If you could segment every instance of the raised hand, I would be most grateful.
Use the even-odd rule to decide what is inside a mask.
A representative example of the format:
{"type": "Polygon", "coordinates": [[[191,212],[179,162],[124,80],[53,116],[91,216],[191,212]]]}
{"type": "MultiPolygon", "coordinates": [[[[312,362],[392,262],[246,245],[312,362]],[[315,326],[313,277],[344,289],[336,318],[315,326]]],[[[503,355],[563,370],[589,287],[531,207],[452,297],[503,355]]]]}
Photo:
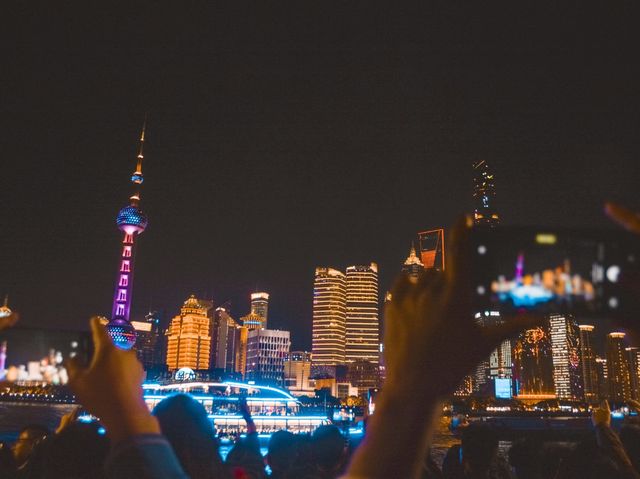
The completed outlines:
{"type": "Polygon", "coordinates": [[[611,420],[611,412],[609,404],[607,400],[603,400],[600,406],[592,410],[592,422],[595,427],[600,425],[605,426],[610,426],[611,420]]]}
{"type": "Polygon", "coordinates": [[[156,419],[152,417],[144,401],[141,386],[144,372],[142,366],[136,357],[135,351],[131,350],[126,351],[116,347],[98,317],[93,317],[90,322],[95,351],[89,368],[83,368],[74,360],[69,361],[67,368],[70,376],[69,385],[84,407],[100,419],[107,429],[112,439],[116,441],[138,434],[160,434],[160,429],[156,419]]]}
{"type": "Polygon", "coordinates": [[[453,230],[448,261],[444,273],[429,270],[415,282],[404,274],[398,279],[392,291],[391,301],[387,303],[385,313],[385,358],[387,365],[387,387],[391,386],[414,391],[418,388],[428,388],[430,393],[445,395],[453,391],[465,375],[503,340],[524,329],[532,327],[543,318],[529,315],[521,315],[509,318],[503,317],[504,323],[494,327],[481,327],[474,321],[472,305],[471,268],[469,239],[470,223],[468,219],[461,219],[453,230]]]}

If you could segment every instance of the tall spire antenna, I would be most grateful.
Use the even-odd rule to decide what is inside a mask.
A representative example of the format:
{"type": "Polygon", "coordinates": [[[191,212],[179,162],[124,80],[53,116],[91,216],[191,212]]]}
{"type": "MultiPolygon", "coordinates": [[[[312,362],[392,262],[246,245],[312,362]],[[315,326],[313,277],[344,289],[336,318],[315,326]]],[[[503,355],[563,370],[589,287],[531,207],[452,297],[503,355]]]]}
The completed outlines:
{"type": "Polygon", "coordinates": [[[145,135],[147,118],[147,114],[145,112],[145,116],[141,133],[140,140],[139,151],[137,157],[137,165],[135,174],[139,174],[142,175],[142,162],[144,158],[143,150],[144,146],[145,135]]]}
{"type": "Polygon", "coordinates": [[[8,304],[9,294],[6,294],[4,300],[3,308],[4,307],[8,307],[8,304]]]}

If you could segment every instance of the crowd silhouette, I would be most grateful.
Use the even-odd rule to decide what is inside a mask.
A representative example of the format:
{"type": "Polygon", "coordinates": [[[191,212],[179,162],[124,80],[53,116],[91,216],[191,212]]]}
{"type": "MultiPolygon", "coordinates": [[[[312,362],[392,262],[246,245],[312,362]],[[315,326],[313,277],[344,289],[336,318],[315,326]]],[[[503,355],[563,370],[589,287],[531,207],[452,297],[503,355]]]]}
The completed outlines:
{"type": "MultiPolygon", "coordinates": [[[[454,228],[445,273],[429,271],[416,280],[404,275],[397,280],[386,308],[385,353],[387,376],[373,416],[369,419],[363,441],[354,452],[337,426],[322,426],[309,435],[279,431],[271,435],[266,456],[262,457],[257,431],[245,402],[240,401],[240,410],[247,425],[247,434],[237,440],[223,461],[215,431],[202,405],[188,395],[180,394],[163,399],[150,413],[142,397],[143,370],[134,352],[117,349],[96,317],[91,322],[95,353],[88,368],[72,361],[68,365],[70,385],[84,408],[100,419],[100,423],[77,422],[78,409],[64,417],[55,433],[36,425],[25,426],[13,447],[0,446],[0,478],[212,478],[255,479],[270,477],[278,479],[386,478],[516,479],[640,478],[640,426],[627,425],[617,434],[611,427],[609,406],[604,403],[593,411],[593,429],[574,445],[545,443],[527,437],[515,442],[506,457],[500,454],[496,433],[482,424],[472,424],[463,433],[461,444],[451,447],[441,467],[434,463],[430,453],[434,423],[442,399],[451,393],[467,372],[502,340],[537,324],[541,318],[525,315],[507,319],[502,325],[482,328],[473,321],[470,295],[468,238],[471,220],[463,217],[454,228]]],[[[612,203],[606,207],[609,215],[629,230],[640,235],[640,216],[612,203]]],[[[624,325],[631,335],[635,334],[632,323],[624,325]]],[[[16,316],[4,321],[8,325],[15,323],[16,316]]]]}

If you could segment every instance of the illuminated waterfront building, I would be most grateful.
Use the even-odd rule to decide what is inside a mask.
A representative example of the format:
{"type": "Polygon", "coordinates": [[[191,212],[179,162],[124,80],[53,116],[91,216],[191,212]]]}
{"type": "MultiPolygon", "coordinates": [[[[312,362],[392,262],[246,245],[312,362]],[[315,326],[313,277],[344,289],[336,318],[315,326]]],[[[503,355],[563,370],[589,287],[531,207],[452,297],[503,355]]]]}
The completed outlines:
{"type": "Polygon", "coordinates": [[[244,378],[246,374],[247,365],[248,341],[248,337],[249,329],[244,326],[240,326],[237,330],[237,344],[235,354],[235,372],[239,374],[244,378]]]}
{"type": "Polygon", "coordinates": [[[115,345],[125,349],[130,349],[135,345],[136,339],[135,329],[130,322],[130,311],[132,299],[135,247],[135,239],[146,229],[148,222],[147,217],[139,207],[141,194],[140,189],[143,182],[142,163],[144,158],[143,153],[145,134],[145,127],[143,126],[137,158],[136,169],[130,178],[135,188],[128,205],[121,209],[117,216],[116,221],[118,227],[123,233],[122,247],[120,256],[118,273],[113,301],[111,320],[106,327],[115,345]]]}
{"type": "Polygon", "coordinates": [[[314,395],[314,390],[311,379],[311,362],[312,358],[311,353],[304,351],[293,351],[285,358],[284,365],[284,372],[285,386],[294,396],[307,395],[314,395]]]}
{"type": "Polygon", "coordinates": [[[553,365],[551,341],[547,327],[538,327],[522,332],[517,340],[513,351],[514,365],[514,376],[517,386],[517,396],[530,397],[551,398],[555,396],[555,390],[553,378],[553,365]]]}
{"type": "Polygon", "coordinates": [[[636,400],[640,399],[640,348],[636,347],[628,347],[626,349],[630,371],[630,377],[631,391],[632,399],[636,400]]]}
{"type": "Polygon", "coordinates": [[[628,359],[625,349],[624,341],[625,333],[621,332],[613,332],[608,334],[606,344],[607,367],[609,391],[609,400],[615,402],[623,402],[632,399],[630,371],[628,359]]]}
{"type": "MultiPolygon", "coordinates": [[[[492,385],[496,378],[512,378],[513,374],[512,367],[512,343],[511,339],[504,339],[497,348],[492,351],[489,357],[479,362],[474,370],[473,385],[473,390],[477,392],[486,392],[493,391],[492,385]]],[[[498,311],[483,311],[475,314],[475,323],[483,327],[494,327],[504,323],[498,311]]],[[[465,386],[469,384],[470,380],[466,378],[461,387],[463,391],[465,386]]]]}
{"type": "Polygon", "coordinates": [[[598,395],[600,400],[608,399],[609,395],[608,374],[607,363],[607,359],[596,356],[595,362],[598,375],[598,395]]]}
{"type": "Polygon", "coordinates": [[[135,347],[137,356],[146,371],[155,370],[164,366],[162,346],[162,335],[159,312],[150,312],[145,316],[144,321],[133,321],[131,322],[135,329],[137,337],[135,347]]]}
{"type": "Polygon", "coordinates": [[[314,368],[321,368],[325,366],[333,366],[345,363],[346,315],[346,277],[344,273],[332,268],[318,267],[315,272],[313,306],[312,349],[314,368]]]}
{"type": "Polygon", "coordinates": [[[240,318],[241,324],[249,330],[261,329],[265,329],[265,322],[263,317],[252,312],[240,318]]]}
{"type": "Polygon", "coordinates": [[[184,303],[178,316],[173,318],[166,332],[167,340],[167,369],[176,370],[183,368],[189,368],[195,370],[205,370],[210,368],[211,339],[211,319],[208,315],[209,305],[204,304],[192,294],[184,303]]]}
{"type": "Polygon", "coordinates": [[[380,387],[380,378],[379,369],[377,365],[367,360],[359,359],[348,364],[347,378],[349,383],[355,388],[357,388],[359,397],[367,394],[369,390],[380,387]]]}
{"type": "Polygon", "coordinates": [[[579,334],[577,324],[571,315],[559,315],[555,314],[549,316],[549,329],[551,341],[554,378],[555,394],[558,399],[582,399],[584,395],[582,381],[582,371],[580,360],[579,334]]]}
{"type": "Polygon", "coordinates": [[[345,355],[346,363],[363,360],[373,363],[378,367],[379,359],[379,337],[378,270],[376,262],[366,266],[349,266],[346,270],[346,332],[345,355]]]}
{"type": "Polygon", "coordinates": [[[583,392],[585,401],[592,404],[598,401],[599,397],[598,380],[598,373],[596,361],[596,355],[593,346],[593,337],[594,325],[579,325],[579,330],[580,358],[582,370],[583,392]]]}
{"type": "Polygon", "coordinates": [[[500,221],[499,215],[496,210],[494,204],[496,193],[494,176],[486,161],[482,160],[473,163],[474,176],[473,180],[474,184],[473,192],[474,206],[474,222],[476,225],[494,227],[498,225],[500,221]]]}
{"type": "Polygon", "coordinates": [[[269,294],[265,292],[257,292],[251,294],[251,313],[263,318],[263,326],[261,327],[267,328],[268,314],[268,308],[269,294]]]}
{"type": "Polygon", "coordinates": [[[215,309],[213,317],[212,340],[212,364],[215,368],[223,370],[228,373],[236,372],[236,351],[239,346],[240,336],[239,330],[241,325],[229,314],[226,307],[219,307],[215,309]]]}
{"type": "Polygon", "coordinates": [[[402,269],[402,273],[417,279],[424,270],[424,265],[416,254],[415,248],[412,244],[409,254],[403,265],[402,269]]]}
{"type": "Polygon", "coordinates": [[[290,351],[290,332],[288,331],[261,329],[256,329],[248,332],[246,370],[245,378],[249,381],[254,381],[258,384],[271,385],[283,387],[284,383],[284,362],[290,351]]]}

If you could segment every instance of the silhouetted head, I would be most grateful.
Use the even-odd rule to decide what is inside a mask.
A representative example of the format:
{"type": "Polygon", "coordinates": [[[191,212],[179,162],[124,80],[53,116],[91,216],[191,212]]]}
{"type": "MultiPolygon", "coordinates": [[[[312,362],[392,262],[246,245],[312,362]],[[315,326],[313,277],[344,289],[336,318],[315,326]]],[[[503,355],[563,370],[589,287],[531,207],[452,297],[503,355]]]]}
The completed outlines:
{"type": "Polygon", "coordinates": [[[224,467],[219,454],[218,445],[213,426],[203,406],[189,395],[183,394],[176,394],[163,399],[154,409],[152,414],[158,419],[162,432],[171,444],[176,455],[187,475],[194,478],[221,477],[224,473],[224,467]]]}
{"type": "Polygon", "coordinates": [[[345,444],[345,440],[339,429],[335,426],[331,425],[319,426],[312,434],[312,451],[315,462],[319,469],[326,472],[335,471],[339,470],[344,460],[345,444]]]}
{"type": "Polygon", "coordinates": [[[272,475],[279,477],[290,469],[296,458],[299,442],[297,436],[290,432],[283,430],[273,433],[269,440],[268,447],[267,461],[272,471],[272,475]]]}
{"type": "Polygon", "coordinates": [[[18,467],[23,466],[28,460],[36,446],[50,434],[50,432],[46,427],[39,425],[28,425],[20,431],[18,438],[13,446],[13,452],[15,461],[18,467]]]}
{"type": "Polygon", "coordinates": [[[65,427],[62,431],[52,436],[43,444],[42,459],[42,477],[46,479],[61,479],[65,478],[84,479],[102,478],[104,465],[109,452],[110,442],[103,429],[98,423],[85,423],[75,422],[65,427]]]}
{"type": "Polygon", "coordinates": [[[239,440],[228,453],[226,460],[226,464],[231,471],[234,478],[249,479],[263,479],[267,477],[263,458],[257,450],[256,450],[244,440],[239,440]]]}
{"type": "Polygon", "coordinates": [[[489,427],[480,423],[476,423],[466,427],[462,437],[462,461],[467,471],[471,471],[475,474],[480,474],[487,471],[496,457],[498,449],[498,438],[494,431],[489,427]]]}

